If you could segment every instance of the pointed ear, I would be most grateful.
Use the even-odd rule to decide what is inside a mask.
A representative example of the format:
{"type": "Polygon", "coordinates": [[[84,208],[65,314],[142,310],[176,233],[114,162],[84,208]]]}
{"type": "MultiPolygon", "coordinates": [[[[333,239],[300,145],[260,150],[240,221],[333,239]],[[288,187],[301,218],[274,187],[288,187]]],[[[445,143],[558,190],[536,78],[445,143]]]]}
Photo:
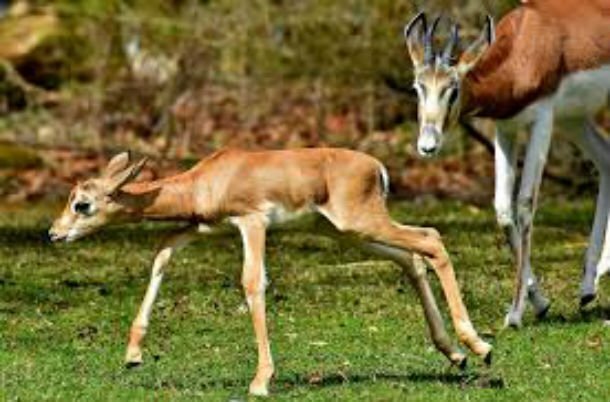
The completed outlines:
{"type": "Polygon", "coordinates": [[[127,151],[116,155],[111,159],[106,167],[103,172],[103,176],[109,178],[113,176],[126,169],[131,161],[131,154],[127,151]]]}
{"type": "Polygon", "coordinates": [[[106,193],[109,195],[113,194],[125,185],[136,178],[139,174],[147,162],[147,158],[143,158],[138,162],[128,167],[122,171],[108,178],[108,183],[106,189],[106,193]]]}
{"type": "Polygon", "coordinates": [[[427,27],[427,20],[424,12],[421,12],[411,20],[404,28],[404,34],[408,50],[415,69],[416,70],[422,67],[425,63],[425,39],[428,28],[427,27]]]}
{"type": "Polygon", "coordinates": [[[474,41],[461,55],[457,64],[458,72],[463,76],[467,74],[476,64],[481,58],[485,52],[495,40],[495,26],[493,18],[487,15],[486,24],[483,31],[477,40],[474,41]]]}

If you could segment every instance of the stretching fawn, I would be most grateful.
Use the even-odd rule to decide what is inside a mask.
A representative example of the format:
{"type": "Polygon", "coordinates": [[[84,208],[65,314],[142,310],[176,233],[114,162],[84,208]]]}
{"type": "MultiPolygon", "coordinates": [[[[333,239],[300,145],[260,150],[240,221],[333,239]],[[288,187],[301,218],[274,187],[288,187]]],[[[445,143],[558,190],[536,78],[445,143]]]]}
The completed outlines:
{"type": "Polygon", "coordinates": [[[439,277],[459,340],[488,363],[491,357],[491,346],[480,338],[472,325],[455,279],[453,268],[437,230],[399,225],[389,217],[385,201],[389,183],[386,170],[378,160],[362,153],[341,149],[297,149],[293,150],[250,152],[239,150],[222,150],[204,159],[188,171],[156,181],[133,182],[145,164],[145,159],[133,164],[128,153],[119,154],[112,159],[101,176],[76,185],[70,195],[65,209],[48,233],[53,241],[74,241],[109,224],[143,220],[166,220],[187,222],[186,227],[165,240],[154,259],[151,279],[143,302],[131,327],[126,359],[128,366],[142,363],[141,343],[147,331],[151,310],[162,280],[165,267],[176,250],[201,234],[211,233],[223,222],[227,221],[238,228],[243,241],[244,255],[242,282],[252,317],[258,348],[258,368],[249,388],[250,394],[267,395],[269,382],[274,372],[266,326],[265,297],[266,280],[264,262],[266,228],[279,216],[299,212],[316,212],[324,216],[334,227],[328,234],[350,241],[397,263],[404,268],[421,301],[434,344],[452,363],[464,367],[467,358],[449,338],[426,276],[426,263],[430,265],[439,277]]]}

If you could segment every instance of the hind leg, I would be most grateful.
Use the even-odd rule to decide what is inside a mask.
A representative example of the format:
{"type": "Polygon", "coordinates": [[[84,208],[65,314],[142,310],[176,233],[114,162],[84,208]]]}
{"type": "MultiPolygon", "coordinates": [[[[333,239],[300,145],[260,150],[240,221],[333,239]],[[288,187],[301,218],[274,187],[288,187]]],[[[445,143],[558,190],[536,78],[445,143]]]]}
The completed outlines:
{"type": "Polygon", "coordinates": [[[595,299],[597,291],[598,273],[603,270],[604,262],[603,253],[604,239],[607,235],[607,228],[610,223],[609,217],[610,203],[610,145],[604,138],[600,136],[595,127],[595,122],[587,121],[585,125],[584,135],[571,138],[578,144],[582,150],[594,163],[600,174],[600,183],[593,226],[586,254],[582,280],[580,302],[582,308],[595,299]]]}
{"type": "Polygon", "coordinates": [[[436,348],[442,353],[454,364],[460,367],[465,367],[466,361],[466,357],[455,345],[451,340],[446,331],[443,320],[439,310],[433,293],[428,282],[426,275],[426,267],[424,262],[420,256],[415,255],[411,256],[407,253],[401,250],[389,247],[376,243],[365,243],[364,248],[371,251],[377,255],[392,260],[402,267],[405,274],[411,285],[416,291],[421,302],[432,340],[436,348]]]}
{"type": "Polygon", "coordinates": [[[440,281],[445,297],[448,303],[453,323],[459,339],[464,344],[476,354],[487,358],[491,350],[491,346],[480,338],[476,332],[471,322],[461,296],[452,265],[438,232],[433,229],[417,228],[398,225],[390,219],[382,199],[372,198],[359,203],[350,205],[351,208],[333,208],[333,203],[320,210],[341,232],[348,232],[366,240],[423,256],[432,267],[440,281]]]}

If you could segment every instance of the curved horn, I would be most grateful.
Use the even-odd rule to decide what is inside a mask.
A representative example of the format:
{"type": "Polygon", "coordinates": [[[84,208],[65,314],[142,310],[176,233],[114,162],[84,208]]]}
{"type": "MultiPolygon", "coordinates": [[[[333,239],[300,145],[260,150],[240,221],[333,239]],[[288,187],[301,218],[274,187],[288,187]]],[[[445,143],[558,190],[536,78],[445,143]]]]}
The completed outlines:
{"type": "Polygon", "coordinates": [[[486,28],[488,43],[491,44],[495,41],[495,25],[493,17],[491,15],[487,15],[486,18],[486,28]]]}
{"type": "Polygon", "coordinates": [[[431,64],[434,60],[434,54],[433,39],[435,31],[441,18],[440,16],[435,18],[434,22],[432,24],[429,28],[425,35],[424,44],[424,64],[431,64]]]}
{"type": "Polygon", "coordinates": [[[422,26],[422,32],[426,33],[427,29],[427,21],[426,17],[425,12],[420,12],[405,26],[404,31],[404,36],[407,41],[409,41],[410,36],[417,25],[421,22],[422,26]]]}
{"type": "Polygon", "coordinates": [[[459,44],[459,31],[460,27],[457,23],[453,25],[450,38],[448,43],[444,49],[442,57],[443,63],[450,66],[453,60],[453,55],[454,51],[459,44]]]}

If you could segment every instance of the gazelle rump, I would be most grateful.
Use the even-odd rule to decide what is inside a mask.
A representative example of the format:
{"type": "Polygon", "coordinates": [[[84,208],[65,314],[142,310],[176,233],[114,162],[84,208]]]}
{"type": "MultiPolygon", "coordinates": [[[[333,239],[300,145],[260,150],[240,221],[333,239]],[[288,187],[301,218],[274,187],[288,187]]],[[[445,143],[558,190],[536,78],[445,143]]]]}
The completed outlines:
{"type": "Polygon", "coordinates": [[[222,150],[208,157],[186,172],[160,180],[148,182],[133,182],[145,162],[132,163],[128,154],[124,153],[113,158],[101,177],[76,185],[61,216],[54,223],[48,234],[55,241],[73,241],[108,224],[146,219],[184,221],[187,225],[164,241],[154,259],[151,279],[142,304],[131,328],[126,358],[127,365],[142,363],[141,343],[147,331],[152,307],[161,283],[165,267],[176,250],[201,234],[212,233],[221,222],[227,221],[238,228],[243,241],[244,255],[242,282],[252,317],[258,348],[258,368],[249,389],[252,394],[266,395],[274,369],[267,332],[264,294],[266,284],[264,262],[266,228],[281,216],[302,211],[316,212],[324,216],[334,228],[325,234],[345,239],[401,265],[419,296],[434,344],[452,363],[463,366],[466,357],[452,342],[446,332],[441,315],[426,277],[426,264],[432,267],[440,281],[459,340],[488,363],[491,355],[491,346],[479,337],[470,321],[458,287],[452,265],[437,230],[399,225],[390,218],[384,201],[389,182],[386,170],[378,160],[362,153],[341,149],[326,148],[252,152],[237,150],[222,150]]]}
{"type": "Polygon", "coordinates": [[[496,191],[494,204],[499,225],[505,232],[514,257],[517,275],[512,306],[506,318],[506,325],[520,326],[527,296],[532,304],[537,316],[545,316],[550,304],[539,289],[531,268],[530,258],[532,227],[542,175],[550,144],[554,119],[586,116],[583,131],[572,133],[568,136],[594,163],[600,172],[600,188],[591,239],[586,255],[581,291],[581,305],[594,299],[601,276],[610,270],[610,234],[607,229],[609,225],[610,193],[610,142],[595,130],[590,120],[594,111],[605,105],[610,87],[610,0],[529,0],[503,17],[495,30],[490,17],[481,36],[463,51],[457,50],[459,39],[456,25],[443,53],[435,51],[433,43],[435,24],[428,27],[425,15],[420,14],[407,25],[405,32],[409,52],[415,68],[415,87],[418,91],[420,132],[418,140],[418,150],[422,156],[432,156],[441,148],[445,130],[452,128],[460,119],[481,118],[491,119],[497,123],[495,147],[496,191]],[[517,184],[516,153],[517,142],[508,119],[532,126],[520,180],[517,184]]]}

